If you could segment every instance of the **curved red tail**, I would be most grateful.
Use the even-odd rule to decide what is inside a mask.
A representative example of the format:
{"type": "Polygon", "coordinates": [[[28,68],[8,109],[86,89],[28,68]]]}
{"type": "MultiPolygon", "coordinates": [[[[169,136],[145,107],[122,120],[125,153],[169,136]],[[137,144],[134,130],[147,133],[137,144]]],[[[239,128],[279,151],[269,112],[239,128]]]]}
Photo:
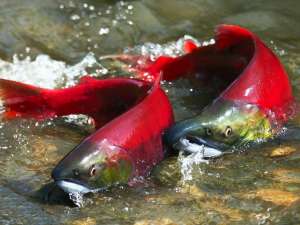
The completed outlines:
{"type": "Polygon", "coordinates": [[[3,111],[2,118],[7,119],[13,119],[18,117],[23,118],[32,118],[41,120],[54,117],[75,114],[84,114],[91,117],[95,120],[97,128],[101,126],[139,102],[147,93],[151,86],[148,82],[131,79],[111,79],[99,80],[85,76],[78,85],[68,88],[54,90],[41,88],[19,82],[2,79],[0,79],[0,95],[2,102],[3,111]]]}

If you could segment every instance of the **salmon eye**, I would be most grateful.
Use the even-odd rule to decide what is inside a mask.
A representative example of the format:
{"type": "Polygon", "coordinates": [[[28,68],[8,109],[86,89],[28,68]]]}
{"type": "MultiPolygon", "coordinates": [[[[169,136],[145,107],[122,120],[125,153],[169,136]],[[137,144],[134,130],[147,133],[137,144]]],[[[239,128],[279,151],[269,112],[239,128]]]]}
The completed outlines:
{"type": "Polygon", "coordinates": [[[227,126],[224,133],[225,137],[227,137],[231,136],[232,132],[232,128],[229,126],[227,126]]]}
{"type": "Polygon", "coordinates": [[[209,128],[205,128],[205,132],[207,136],[211,136],[212,134],[212,130],[209,128]]]}
{"type": "Polygon", "coordinates": [[[79,175],[79,170],[78,169],[74,169],[73,172],[74,176],[78,177],[79,175]]]}
{"type": "Polygon", "coordinates": [[[90,169],[89,175],[92,177],[93,176],[95,176],[96,172],[96,166],[94,165],[92,165],[90,169]]]}

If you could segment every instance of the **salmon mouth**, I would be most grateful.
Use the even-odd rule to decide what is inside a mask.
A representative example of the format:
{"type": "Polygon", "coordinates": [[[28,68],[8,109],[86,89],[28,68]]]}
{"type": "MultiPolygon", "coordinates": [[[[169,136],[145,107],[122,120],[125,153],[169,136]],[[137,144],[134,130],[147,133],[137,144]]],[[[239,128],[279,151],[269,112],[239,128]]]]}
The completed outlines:
{"type": "Polygon", "coordinates": [[[72,179],[58,179],[60,180],[55,180],[55,184],[65,192],[69,194],[76,193],[82,194],[82,195],[93,192],[96,190],[91,188],[86,184],[78,180],[72,179]]]}
{"type": "Polygon", "coordinates": [[[187,153],[196,153],[200,152],[202,153],[202,157],[205,159],[215,158],[223,155],[224,154],[224,150],[222,150],[221,146],[211,141],[206,140],[202,138],[193,136],[184,136],[179,139],[173,146],[175,149],[183,151],[187,153]]]}

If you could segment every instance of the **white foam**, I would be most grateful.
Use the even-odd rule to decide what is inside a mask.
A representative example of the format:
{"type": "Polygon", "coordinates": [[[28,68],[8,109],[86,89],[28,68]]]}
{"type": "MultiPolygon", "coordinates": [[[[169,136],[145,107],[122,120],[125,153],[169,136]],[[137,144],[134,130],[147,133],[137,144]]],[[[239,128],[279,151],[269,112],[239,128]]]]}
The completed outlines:
{"type": "Polygon", "coordinates": [[[73,192],[75,193],[69,193],[69,197],[72,202],[78,207],[83,207],[84,205],[84,201],[83,194],[78,192],[73,192]]]}
{"type": "Polygon", "coordinates": [[[188,181],[193,179],[192,174],[194,166],[199,164],[204,163],[208,164],[209,162],[208,160],[203,158],[203,156],[202,152],[198,151],[200,152],[195,152],[187,156],[184,155],[183,152],[180,152],[178,160],[179,160],[179,164],[181,165],[181,169],[182,179],[184,181],[188,181]]]}
{"type": "Polygon", "coordinates": [[[156,59],[158,57],[163,55],[166,56],[173,56],[171,57],[179,56],[184,54],[184,43],[188,40],[190,40],[194,42],[197,46],[201,45],[199,41],[195,38],[191,36],[187,35],[185,35],[185,36],[174,42],[170,42],[165,44],[149,43],[145,43],[141,45],[136,46],[132,48],[129,48],[125,49],[125,53],[132,54],[138,54],[146,56],[150,56],[152,60],[156,59]]]}
{"type": "Polygon", "coordinates": [[[64,62],[52,59],[47,55],[42,54],[37,56],[33,61],[30,57],[20,60],[17,55],[13,55],[13,61],[11,62],[0,60],[0,77],[6,79],[18,81],[34,85],[45,88],[55,88],[60,85],[67,86],[73,85],[78,77],[85,75],[87,75],[87,69],[94,66],[102,68],[102,64],[98,63],[96,59],[92,53],[89,53],[78,63],[74,65],[68,65],[64,62]]]}

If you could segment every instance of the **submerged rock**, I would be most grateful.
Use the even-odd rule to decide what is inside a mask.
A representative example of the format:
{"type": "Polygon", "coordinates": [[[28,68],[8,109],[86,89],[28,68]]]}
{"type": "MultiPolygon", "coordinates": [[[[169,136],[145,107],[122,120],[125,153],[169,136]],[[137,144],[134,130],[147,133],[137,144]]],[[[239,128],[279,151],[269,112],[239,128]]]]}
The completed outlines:
{"type": "Polygon", "coordinates": [[[280,182],[285,183],[296,183],[300,184],[300,170],[298,169],[293,169],[295,170],[289,169],[284,169],[278,168],[280,169],[274,169],[276,170],[272,171],[273,179],[280,182]]]}
{"type": "Polygon", "coordinates": [[[56,219],[51,215],[45,212],[39,204],[28,201],[28,199],[14,192],[7,188],[0,186],[0,198],[2,202],[0,205],[0,218],[1,224],[41,224],[39,225],[48,224],[56,224],[55,221],[56,219]]]}
{"type": "Polygon", "coordinates": [[[195,185],[191,185],[185,184],[187,185],[182,185],[184,186],[180,188],[180,192],[182,193],[191,195],[193,198],[198,199],[203,199],[206,195],[204,194],[206,193],[201,190],[195,185]]]}
{"type": "Polygon", "coordinates": [[[270,202],[277,205],[288,206],[292,205],[292,204],[300,199],[300,197],[297,195],[291,192],[275,189],[269,188],[265,188],[267,189],[262,189],[258,190],[255,194],[256,197],[260,198],[265,201],[270,202]]]}
{"type": "Polygon", "coordinates": [[[273,150],[272,151],[270,155],[270,157],[279,157],[288,156],[295,152],[296,150],[295,148],[288,146],[284,146],[276,148],[273,150]]]}
{"type": "Polygon", "coordinates": [[[160,218],[162,219],[152,220],[146,220],[148,219],[144,220],[137,221],[133,224],[136,225],[177,225],[177,223],[176,223],[170,219],[168,218],[160,218]]]}
{"type": "Polygon", "coordinates": [[[68,225],[96,225],[97,223],[95,219],[90,217],[86,217],[88,218],[82,218],[77,220],[71,221],[73,222],[68,223],[68,225]]]}

